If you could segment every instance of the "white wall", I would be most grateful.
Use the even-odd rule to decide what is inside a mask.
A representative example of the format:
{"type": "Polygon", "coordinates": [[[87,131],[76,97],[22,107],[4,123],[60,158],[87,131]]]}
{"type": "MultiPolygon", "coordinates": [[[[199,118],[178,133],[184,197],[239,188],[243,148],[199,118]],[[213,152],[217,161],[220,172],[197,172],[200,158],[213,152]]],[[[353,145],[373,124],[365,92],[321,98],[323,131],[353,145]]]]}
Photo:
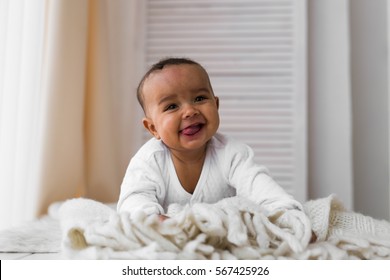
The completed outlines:
{"type": "Polygon", "coordinates": [[[386,0],[367,1],[363,0],[353,0],[351,4],[351,54],[353,117],[353,133],[354,175],[354,192],[355,210],[379,218],[389,219],[390,214],[389,205],[389,104],[388,95],[389,89],[388,62],[388,29],[387,22],[388,12],[386,0]]]}
{"type": "Polygon", "coordinates": [[[335,192],[347,208],[376,218],[390,219],[389,154],[389,60],[388,1],[384,0],[369,1],[365,0],[308,0],[309,28],[309,159],[309,198],[323,197],[335,192]]]}
{"type": "Polygon", "coordinates": [[[309,116],[309,179],[309,198],[313,199],[327,196],[333,193],[337,195],[348,209],[353,209],[352,155],[350,91],[349,42],[349,33],[348,0],[317,0],[308,2],[309,16],[308,24],[309,64],[308,88],[309,116]]]}

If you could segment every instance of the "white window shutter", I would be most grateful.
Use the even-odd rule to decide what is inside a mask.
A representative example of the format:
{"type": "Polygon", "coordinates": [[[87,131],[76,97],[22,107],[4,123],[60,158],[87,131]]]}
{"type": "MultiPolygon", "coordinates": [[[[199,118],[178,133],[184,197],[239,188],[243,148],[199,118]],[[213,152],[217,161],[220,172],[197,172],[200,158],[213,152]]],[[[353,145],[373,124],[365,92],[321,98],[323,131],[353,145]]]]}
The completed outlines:
{"type": "Polygon", "coordinates": [[[307,200],[306,172],[307,168],[306,155],[306,28],[306,1],[302,0],[173,0],[148,0],[146,6],[145,64],[148,67],[162,58],[170,56],[182,56],[194,59],[203,65],[209,73],[215,94],[220,98],[221,131],[246,143],[254,149],[257,162],[268,167],[275,180],[290,193],[301,201],[307,200]]]}

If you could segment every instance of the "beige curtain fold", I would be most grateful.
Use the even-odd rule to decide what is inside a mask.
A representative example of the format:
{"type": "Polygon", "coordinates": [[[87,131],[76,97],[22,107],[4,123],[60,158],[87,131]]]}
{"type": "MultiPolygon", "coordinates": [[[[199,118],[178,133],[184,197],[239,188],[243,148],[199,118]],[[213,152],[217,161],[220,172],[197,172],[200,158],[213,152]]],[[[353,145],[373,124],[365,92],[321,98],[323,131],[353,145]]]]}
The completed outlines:
{"type": "MultiPolygon", "coordinates": [[[[122,136],[126,134],[120,124],[124,122],[120,118],[127,115],[120,112],[124,108],[116,108],[122,101],[128,99],[127,95],[120,95],[112,89],[112,83],[117,82],[110,73],[108,33],[108,9],[109,1],[79,0],[47,0],[46,34],[43,70],[42,90],[44,94],[41,119],[43,124],[40,135],[41,145],[40,179],[38,197],[38,215],[44,214],[52,202],[79,196],[87,197],[104,202],[114,202],[118,199],[120,185],[124,171],[122,156],[123,150],[122,136]]],[[[132,94],[130,87],[127,94],[132,94]]],[[[133,119],[128,118],[130,124],[133,119]]]]}
{"type": "Polygon", "coordinates": [[[116,93],[112,91],[109,61],[108,28],[107,7],[104,1],[98,1],[90,0],[88,38],[87,57],[85,103],[85,119],[84,126],[85,140],[84,144],[85,158],[85,195],[90,198],[105,202],[112,202],[117,200],[119,193],[119,186],[121,182],[123,174],[121,174],[119,145],[120,141],[118,128],[119,116],[115,114],[116,97],[116,93]]]}

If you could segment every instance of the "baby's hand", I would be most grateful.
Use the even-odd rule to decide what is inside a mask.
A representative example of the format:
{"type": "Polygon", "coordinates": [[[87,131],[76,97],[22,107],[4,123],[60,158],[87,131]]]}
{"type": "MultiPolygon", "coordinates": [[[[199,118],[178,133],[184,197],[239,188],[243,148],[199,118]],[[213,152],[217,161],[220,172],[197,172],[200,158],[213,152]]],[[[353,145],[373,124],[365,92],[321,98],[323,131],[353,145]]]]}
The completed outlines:
{"type": "Polygon", "coordinates": [[[160,223],[161,222],[162,222],[169,218],[170,217],[161,214],[159,215],[158,215],[160,223]]]}

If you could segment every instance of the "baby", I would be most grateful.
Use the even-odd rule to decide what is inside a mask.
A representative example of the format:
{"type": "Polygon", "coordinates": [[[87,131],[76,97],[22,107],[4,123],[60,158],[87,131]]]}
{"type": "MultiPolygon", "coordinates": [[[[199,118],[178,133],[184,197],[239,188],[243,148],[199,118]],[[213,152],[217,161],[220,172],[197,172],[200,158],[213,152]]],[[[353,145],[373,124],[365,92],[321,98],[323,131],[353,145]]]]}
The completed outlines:
{"type": "Polygon", "coordinates": [[[158,214],[164,221],[168,206],[174,202],[182,205],[200,202],[207,203],[215,203],[226,197],[238,196],[248,198],[271,212],[297,209],[302,210],[302,205],[285,192],[269,175],[266,168],[254,162],[254,154],[250,147],[217,132],[219,125],[219,99],[215,96],[206,70],[197,62],[183,58],[169,58],[154,64],[142,79],[138,87],[137,97],[144,111],[143,125],[154,137],[145,144],[131,160],[122,184],[118,207],[119,212],[127,211],[131,213],[141,210],[149,214],[158,214]]]}

